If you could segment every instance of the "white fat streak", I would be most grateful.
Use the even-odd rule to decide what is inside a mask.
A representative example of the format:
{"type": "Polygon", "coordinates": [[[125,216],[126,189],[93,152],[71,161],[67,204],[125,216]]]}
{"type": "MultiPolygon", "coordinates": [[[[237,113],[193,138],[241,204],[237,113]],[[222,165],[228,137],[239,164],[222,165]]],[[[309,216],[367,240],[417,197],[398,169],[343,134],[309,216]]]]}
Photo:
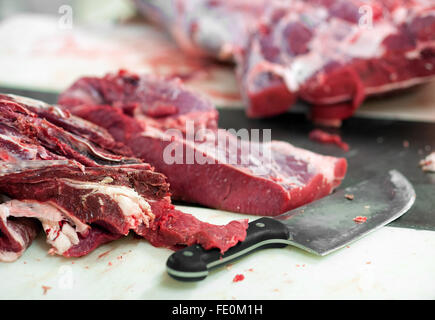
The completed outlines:
{"type": "Polygon", "coordinates": [[[62,109],[60,107],[53,105],[54,106],[50,106],[52,107],[52,111],[58,115],[58,116],[62,118],[66,118],[66,116],[62,109]]]}
{"type": "Polygon", "coordinates": [[[106,177],[105,177],[99,182],[105,184],[112,183],[114,181],[113,178],[112,178],[108,176],[106,177]]]}
{"type": "Polygon", "coordinates": [[[70,133],[66,131],[64,131],[65,133],[73,139],[82,144],[83,146],[81,147],[88,150],[96,156],[102,159],[111,161],[116,162],[120,162],[121,160],[114,157],[109,157],[97,151],[87,140],[83,139],[80,137],[70,133]]]}
{"type": "Polygon", "coordinates": [[[58,116],[62,118],[66,118],[67,117],[63,110],[58,106],[54,105],[50,105],[42,101],[26,97],[10,94],[6,94],[6,96],[8,96],[12,98],[15,102],[20,103],[41,109],[45,109],[50,110],[57,114],[58,116]]]}
{"type": "Polygon", "coordinates": [[[15,163],[3,162],[0,163],[0,176],[1,176],[13,173],[18,173],[25,170],[30,170],[44,168],[51,166],[60,165],[70,166],[74,165],[83,171],[84,170],[84,166],[77,162],[72,160],[26,160],[24,161],[20,161],[15,163]]]}
{"type": "Polygon", "coordinates": [[[61,228],[58,222],[54,221],[50,221],[45,219],[41,219],[42,226],[46,233],[47,237],[47,243],[51,245],[52,248],[49,251],[50,254],[57,254],[61,255],[67,251],[73,246],[79,243],[79,240],[77,232],[68,222],[64,223],[61,228]]]}
{"type": "MultiPolygon", "coordinates": [[[[13,95],[7,95],[13,98],[17,102],[29,105],[43,109],[47,109],[51,108],[60,116],[64,118],[66,116],[61,109],[57,106],[51,106],[43,102],[29,98],[13,95]]],[[[102,159],[116,162],[120,162],[121,160],[114,157],[109,157],[99,152],[86,140],[78,136],[66,131],[63,132],[72,139],[73,139],[82,144],[82,148],[87,149],[96,156],[102,159]]],[[[11,141],[18,144],[15,140],[9,139],[11,141]]]]}
{"type": "Polygon", "coordinates": [[[32,200],[12,200],[0,205],[1,207],[5,206],[8,210],[9,215],[16,217],[20,217],[35,218],[41,221],[52,221],[57,223],[66,219],[71,221],[75,225],[77,232],[82,233],[86,233],[90,227],[82,222],[78,219],[69,215],[65,210],[61,208],[54,203],[50,201],[44,202],[40,202],[32,200]]]}
{"type": "MultiPolygon", "coordinates": [[[[60,254],[64,253],[74,245],[79,243],[78,232],[88,230],[89,226],[76,219],[75,218],[76,228],[72,227],[69,222],[65,220],[65,215],[60,209],[50,202],[43,203],[29,200],[12,200],[0,205],[0,216],[5,222],[8,216],[32,218],[38,219],[41,223],[47,235],[47,243],[51,245],[52,247],[49,252],[60,254]],[[60,220],[64,222],[62,228],[60,228],[59,224],[60,220]]],[[[14,238],[22,245],[24,245],[24,241],[20,235],[10,230],[10,231],[14,238]]],[[[1,256],[0,254],[0,261],[4,261],[1,256]]],[[[19,254],[16,258],[20,256],[19,254]]]]}
{"type": "Polygon", "coordinates": [[[42,101],[30,98],[12,94],[8,94],[5,96],[8,96],[14,100],[15,102],[20,103],[43,109],[47,109],[51,107],[51,106],[42,101]]]}
{"type": "Polygon", "coordinates": [[[58,210],[69,220],[74,224],[76,229],[78,233],[85,235],[88,233],[91,227],[83,222],[73,215],[72,215],[67,211],[63,208],[59,206],[54,202],[48,200],[47,204],[49,204],[54,207],[58,210]]]}
{"type": "Polygon", "coordinates": [[[430,81],[435,78],[435,75],[430,75],[432,76],[422,77],[417,77],[394,83],[385,84],[385,85],[377,87],[372,88],[372,87],[367,88],[366,92],[369,94],[373,93],[377,93],[386,92],[394,90],[407,88],[430,81]]]}
{"type": "Polygon", "coordinates": [[[200,34],[203,38],[203,40],[209,41],[211,40],[215,42],[212,44],[216,46],[225,43],[228,37],[228,30],[224,23],[222,24],[222,17],[218,20],[221,20],[219,23],[216,16],[211,16],[205,15],[199,20],[200,26],[200,31],[206,30],[206,34],[200,34]]]}
{"type": "Polygon", "coordinates": [[[396,32],[396,28],[390,24],[384,22],[375,24],[372,28],[361,28],[357,25],[353,25],[334,19],[326,25],[321,25],[316,31],[317,33],[309,44],[310,52],[304,55],[298,56],[290,61],[287,66],[281,74],[286,84],[291,91],[296,91],[311,77],[325,67],[327,63],[333,60],[344,63],[348,60],[356,58],[367,59],[379,57],[384,54],[385,49],[381,44],[386,37],[396,32]],[[335,34],[334,30],[339,30],[342,29],[349,30],[347,38],[337,40],[330,37],[335,34]],[[328,47],[324,47],[326,42],[329,42],[328,47]]]}
{"type": "MultiPolygon", "coordinates": [[[[11,228],[8,229],[8,230],[13,239],[19,243],[23,249],[22,251],[16,252],[8,251],[4,250],[0,250],[0,262],[12,262],[18,259],[22,254],[24,250],[25,242],[22,236],[11,228]]],[[[1,205],[0,206],[0,217],[3,221],[4,224],[7,225],[7,217],[9,217],[10,213],[9,208],[3,204],[1,205]]]]}
{"type": "Polygon", "coordinates": [[[0,205],[3,208],[7,209],[9,216],[20,217],[34,218],[41,219],[43,218],[48,221],[55,221],[57,222],[63,220],[63,215],[58,209],[47,203],[42,203],[37,201],[25,200],[12,200],[0,205]]]}
{"type": "Polygon", "coordinates": [[[63,111],[59,106],[51,105],[48,104],[42,101],[34,99],[27,97],[11,94],[6,94],[6,96],[8,96],[14,100],[15,102],[20,103],[41,109],[47,109],[51,110],[55,113],[62,118],[66,118],[66,114],[63,111]]]}
{"type": "Polygon", "coordinates": [[[148,226],[151,219],[153,219],[154,215],[148,202],[133,189],[125,186],[102,185],[98,183],[91,183],[89,182],[85,183],[67,179],[64,179],[65,183],[70,186],[75,188],[92,190],[90,194],[85,195],[82,201],[85,201],[87,196],[100,193],[108,196],[118,204],[123,214],[132,228],[137,226],[138,222],[142,222],[148,226]]]}
{"type": "MultiPolygon", "coordinates": [[[[120,162],[121,160],[114,157],[110,157],[103,154],[99,152],[86,140],[78,136],[66,131],[63,132],[72,139],[82,144],[82,148],[88,150],[96,156],[102,159],[111,161],[116,162],[120,162]]],[[[40,101],[32,99],[19,96],[11,95],[7,95],[12,97],[15,101],[21,103],[34,106],[35,107],[49,109],[47,108],[52,108],[58,115],[64,118],[66,116],[63,112],[59,107],[55,106],[51,106],[44,103],[40,101]]],[[[12,138],[4,135],[1,135],[2,138],[10,141],[18,145],[23,146],[19,142],[12,138]]],[[[26,145],[26,149],[33,150],[33,157],[35,157],[38,151],[37,147],[35,146],[26,145]]]]}
{"type": "MultiPolygon", "coordinates": [[[[44,102],[26,97],[9,94],[5,95],[14,99],[14,101],[20,103],[41,109],[49,110],[50,112],[55,114],[61,118],[65,119],[70,118],[75,120],[73,121],[78,121],[87,126],[91,126],[96,131],[104,135],[108,135],[107,134],[104,129],[101,128],[90,122],[78,117],[71,115],[67,115],[63,109],[58,105],[51,105],[44,102]]],[[[92,89],[93,96],[97,97],[98,95],[94,89],[92,89]]],[[[73,95],[77,90],[70,93],[73,95]]],[[[73,135],[78,139],[80,138],[73,135]]],[[[68,133],[70,132],[64,131],[68,133]]],[[[84,99],[79,99],[82,100],[84,99]]]]}
{"type": "Polygon", "coordinates": [[[411,60],[416,59],[420,59],[421,57],[421,53],[424,49],[428,49],[430,48],[435,49],[435,41],[431,40],[433,41],[430,41],[418,42],[416,47],[415,50],[411,51],[409,51],[405,54],[406,58],[410,59],[411,60]]]}
{"type": "Polygon", "coordinates": [[[383,55],[386,49],[381,45],[384,39],[388,37],[389,35],[394,34],[397,30],[395,27],[388,23],[378,23],[371,29],[370,28],[362,29],[357,27],[356,33],[358,34],[356,41],[343,43],[340,47],[340,50],[350,57],[355,58],[360,58],[367,59],[379,57],[383,55]]]}
{"type": "Polygon", "coordinates": [[[29,144],[25,143],[22,142],[20,138],[15,137],[9,134],[9,135],[0,134],[0,138],[6,141],[8,141],[16,145],[20,148],[24,149],[27,151],[31,158],[36,158],[36,156],[39,152],[43,151],[46,156],[46,153],[44,149],[40,148],[36,145],[29,144]]]}
{"type": "Polygon", "coordinates": [[[404,23],[407,20],[409,12],[407,8],[403,7],[400,7],[395,10],[394,10],[392,14],[393,20],[397,25],[404,23]]]}
{"type": "Polygon", "coordinates": [[[96,104],[102,103],[100,94],[96,89],[92,87],[88,87],[87,90],[80,89],[70,90],[69,90],[67,94],[69,98],[74,98],[78,100],[79,101],[88,101],[89,99],[89,95],[93,96],[92,97],[92,101],[95,101],[96,104]]]}
{"type": "Polygon", "coordinates": [[[289,65],[284,71],[283,78],[288,88],[293,92],[297,91],[301,85],[324,66],[324,59],[318,55],[314,55],[309,58],[299,58],[289,65]]]}

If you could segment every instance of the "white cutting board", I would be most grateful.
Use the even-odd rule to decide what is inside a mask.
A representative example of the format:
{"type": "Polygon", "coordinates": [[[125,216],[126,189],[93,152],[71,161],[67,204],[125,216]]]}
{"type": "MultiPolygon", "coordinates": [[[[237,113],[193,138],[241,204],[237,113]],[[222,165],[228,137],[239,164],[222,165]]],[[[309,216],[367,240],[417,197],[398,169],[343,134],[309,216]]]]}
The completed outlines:
{"type": "MultiPolygon", "coordinates": [[[[165,263],[172,250],[152,247],[148,242],[128,237],[102,246],[88,256],[71,259],[47,255],[48,247],[42,234],[19,260],[13,263],[0,264],[0,299],[160,299],[164,300],[181,299],[193,300],[202,299],[343,299],[435,299],[435,256],[433,252],[435,245],[435,232],[389,227],[385,227],[336,252],[324,257],[318,257],[292,247],[259,251],[212,272],[205,280],[195,283],[183,283],[170,278],[165,271],[165,263]],[[236,274],[244,274],[245,280],[238,282],[232,282],[236,274]]],[[[193,214],[202,220],[222,225],[232,219],[248,218],[252,221],[254,217],[208,209],[179,206],[179,209],[193,214]]]]}

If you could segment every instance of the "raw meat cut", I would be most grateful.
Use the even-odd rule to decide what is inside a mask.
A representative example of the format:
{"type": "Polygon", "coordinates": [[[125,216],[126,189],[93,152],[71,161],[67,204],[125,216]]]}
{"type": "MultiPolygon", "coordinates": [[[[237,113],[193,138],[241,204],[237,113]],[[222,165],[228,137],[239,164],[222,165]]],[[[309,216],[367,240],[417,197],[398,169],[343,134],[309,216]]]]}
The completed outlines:
{"type": "Polygon", "coordinates": [[[129,148],[113,139],[105,129],[72,115],[68,111],[27,98],[9,95],[0,95],[0,192],[11,198],[0,205],[0,261],[12,261],[17,259],[30,244],[42,226],[50,246],[49,253],[62,255],[66,257],[79,257],[87,254],[102,244],[119,238],[133,231],[151,241],[153,245],[174,248],[197,243],[209,248],[218,248],[223,252],[246,236],[247,221],[233,221],[225,226],[217,226],[198,221],[193,216],[177,211],[171,203],[168,184],[164,175],[155,171],[149,164],[128,156],[132,152],[129,148]]]}
{"type": "Polygon", "coordinates": [[[320,129],[313,129],[309,134],[309,138],[314,141],[327,144],[334,144],[336,145],[345,151],[349,151],[349,145],[346,143],[342,141],[341,137],[337,134],[332,134],[327,132],[320,129]]]}
{"type": "Polygon", "coordinates": [[[312,107],[311,116],[316,120],[328,120],[343,119],[352,115],[366,97],[408,87],[434,79],[435,71],[435,9],[433,1],[424,0],[410,1],[312,0],[308,1],[292,1],[288,4],[274,7],[263,16],[261,28],[252,36],[250,43],[239,62],[238,73],[242,86],[242,92],[248,104],[247,114],[253,117],[258,117],[278,114],[284,111],[299,98],[310,103],[312,107]],[[371,17],[366,22],[363,17],[371,17]],[[273,102],[272,109],[269,102],[273,102]]]}
{"type": "Polygon", "coordinates": [[[219,58],[233,56],[237,66],[237,74],[248,117],[267,117],[284,113],[299,99],[309,103],[311,107],[310,115],[314,121],[336,125],[343,119],[350,117],[367,97],[413,86],[430,81],[435,78],[435,7],[432,0],[277,0],[270,1],[222,0],[205,1],[195,0],[170,0],[164,1],[136,0],[137,6],[146,16],[166,27],[180,46],[188,52],[213,56],[219,58]]]}
{"type": "Polygon", "coordinates": [[[347,164],[346,159],[324,156],[301,149],[284,142],[274,141],[255,141],[254,136],[243,139],[228,131],[217,128],[218,113],[207,100],[185,88],[180,81],[135,74],[122,70],[116,74],[109,74],[102,78],[88,77],[80,79],[59,96],[59,104],[76,115],[107,129],[117,141],[126,144],[136,156],[151,164],[168,177],[171,194],[174,199],[197,203],[210,207],[236,212],[258,215],[277,215],[327,195],[340,184],[345,175],[347,164]]]}

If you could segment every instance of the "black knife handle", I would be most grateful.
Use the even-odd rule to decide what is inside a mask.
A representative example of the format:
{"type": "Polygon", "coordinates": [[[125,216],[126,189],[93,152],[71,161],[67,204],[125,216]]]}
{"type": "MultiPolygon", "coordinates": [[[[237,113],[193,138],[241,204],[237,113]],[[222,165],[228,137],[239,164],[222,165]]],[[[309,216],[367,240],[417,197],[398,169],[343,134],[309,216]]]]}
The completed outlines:
{"type": "Polygon", "coordinates": [[[167,271],[169,275],[175,279],[183,281],[198,281],[206,278],[209,270],[218,267],[252,252],[258,249],[269,248],[281,248],[289,245],[289,232],[286,226],[280,222],[271,218],[264,217],[256,220],[249,223],[245,240],[231,248],[222,255],[218,249],[206,250],[199,245],[193,245],[178,251],[172,254],[167,261],[167,271]]]}

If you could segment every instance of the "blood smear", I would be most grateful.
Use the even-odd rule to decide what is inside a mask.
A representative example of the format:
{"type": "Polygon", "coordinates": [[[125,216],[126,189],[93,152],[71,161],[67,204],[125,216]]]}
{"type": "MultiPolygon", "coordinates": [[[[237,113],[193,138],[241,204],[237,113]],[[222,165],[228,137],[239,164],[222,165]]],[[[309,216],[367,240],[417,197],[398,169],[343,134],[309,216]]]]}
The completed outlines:
{"type": "Polygon", "coordinates": [[[44,286],[44,284],[42,287],[43,291],[43,295],[46,295],[49,289],[50,291],[51,287],[47,286],[44,286]]]}
{"type": "Polygon", "coordinates": [[[243,274],[238,274],[233,278],[233,282],[237,282],[242,281],[246,278],[245,277],[243,274]]]}
{"type": "Polygon", "coordinates": [[[363,223],[367,221],[367,217],[363,216],[358,216],[352,220],[358,223],[363,223]]]}

